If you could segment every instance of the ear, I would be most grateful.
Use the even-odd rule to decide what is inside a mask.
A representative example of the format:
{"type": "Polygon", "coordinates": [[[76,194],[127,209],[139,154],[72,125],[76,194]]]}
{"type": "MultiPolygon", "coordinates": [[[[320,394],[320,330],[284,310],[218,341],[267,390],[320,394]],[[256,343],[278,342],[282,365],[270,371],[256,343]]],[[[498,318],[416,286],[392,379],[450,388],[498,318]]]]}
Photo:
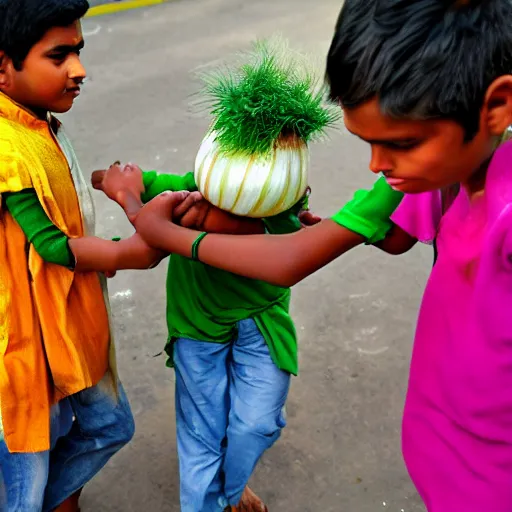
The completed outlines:
{"type": "Polygon", "coordinates": [[[505,75],[498,78],[491,84],[487,90],[483,108],[486,112],[486,121],[488,129],[491,135],[501,136],[508,127],[512,125],[512,75],[505,75]]]}
{"type": "Polygon", "coordinates": [[[11,81],[11,71],[13,67],[11,59],[6,55],[4,51],[0,50],[0,91],[4,92],[9,86],[11,81]]]}

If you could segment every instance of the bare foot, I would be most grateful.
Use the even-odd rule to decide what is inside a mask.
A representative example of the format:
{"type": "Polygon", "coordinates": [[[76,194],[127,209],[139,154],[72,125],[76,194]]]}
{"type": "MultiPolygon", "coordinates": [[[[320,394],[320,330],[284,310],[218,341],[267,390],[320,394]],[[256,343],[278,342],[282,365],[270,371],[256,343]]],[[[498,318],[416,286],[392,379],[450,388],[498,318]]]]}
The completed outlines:
{"type": "Polygon", "coordinates": [[[236,507],[232,507],[232,512],[268,512],[268,509],[260,498],[248,487],[246,487],[242,496],[240,503],[236,507]]]}

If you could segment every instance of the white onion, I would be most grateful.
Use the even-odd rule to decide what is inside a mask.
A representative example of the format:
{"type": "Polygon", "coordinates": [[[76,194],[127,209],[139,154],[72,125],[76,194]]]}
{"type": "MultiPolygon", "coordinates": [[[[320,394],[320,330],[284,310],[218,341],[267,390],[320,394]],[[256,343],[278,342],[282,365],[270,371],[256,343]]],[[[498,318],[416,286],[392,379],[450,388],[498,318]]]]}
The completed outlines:
{"type": "Polygon", "coordinates": [[[268,155],[262,156],[255,155],[251,156],[242,153],[228,154],[221,151],[217,142],[215,132],[211,132],[204,138],[197,155],[195,165],[195,180],[199,190],[208,201],[221,209],[237,215],[258,218],[269,217],[285,211],[298,202],[305,193],[308,185],[309,150],[306,144],[296,137],[282,138],[277,142],[275,147],[268,155]]]}

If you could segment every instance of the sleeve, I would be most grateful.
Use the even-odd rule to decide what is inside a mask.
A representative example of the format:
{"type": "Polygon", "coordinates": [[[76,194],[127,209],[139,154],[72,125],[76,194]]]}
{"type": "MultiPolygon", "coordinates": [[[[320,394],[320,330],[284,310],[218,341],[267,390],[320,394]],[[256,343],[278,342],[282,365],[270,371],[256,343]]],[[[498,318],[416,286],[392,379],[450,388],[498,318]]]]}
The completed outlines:
{"type": "Polygon", "coordinates": [[[411,236],[415,238],[420,242],[430,244],[435,240],[441,219],[442,213],[441,192],[437,191],[426,192],[418,194],[406,194],[400,205],[391,217],[392,222],[396,224],[411,236]]]}
{"type": "Polygon", "coordinates": [[[12,192],[18,192],[24,189],[32,187],[30,174],[21,156],[17,152],[11,140],[0,139],[0,195],[12,192]]]}
{"type": "Polygon", "coordinates": [[[18,192],[5,194],[4,199],[7,209],[23,231],[28,240],[32,244],[39,255],[47,262],[70,268],[74,267],[74,257],[68,245],[68,237],[51,222],[40,203],[36,193],[33,189],[28,189],[18,192]]]}
{"type": "Polygon", "coordinates": [[[308,204],[309,194],[307,194],[290,209],[280,214],[263,219],[266,230],[271,234],[289,234],[300,230],[302,226],[298,216],[300,211],[308,208],[308,204]]]}
{"type": "Polygon", "coordinates": [[[181,175],[158,173],[155,171],[143,172],[143,180],[145,191],[141,197],[142,201],[145,203],[149,201],[164,191],[180,191],[184,190],[192,192],[197,190],[193,172],[190,172],[182,176],[181,175]]]}
{"type": "Polygon", "coordinates": [[[403,193],[395,190],[390,187],[385,178],[381,177],[375,181],[371,189],[367,190],[363,189],[356,191],[352,200],[345,204],[343,208],[330,218],[335,222],[356,233],[366,238],[368,244],[374,244],[384,239],[387,235],[392,226],[390,217],[399,205],[403,199],[403,193]]]}

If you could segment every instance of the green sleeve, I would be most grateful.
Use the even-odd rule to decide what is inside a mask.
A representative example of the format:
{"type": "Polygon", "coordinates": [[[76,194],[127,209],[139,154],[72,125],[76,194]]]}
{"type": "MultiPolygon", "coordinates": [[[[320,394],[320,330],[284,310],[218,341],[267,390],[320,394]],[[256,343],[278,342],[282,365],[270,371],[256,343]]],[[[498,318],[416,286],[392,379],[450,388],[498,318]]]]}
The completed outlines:
{"type": "Polygon", "coordinates": [[[161,193],[165,191],[181,191],[185,190],[190,192],[197,191],[197,187],[194,178],[194,173],[190,172],[182,176],[180,175],[158,173],[155,171],[147,171],[143,173],[143,180],[145,191],[142,195],[141,198],[144,203],[148,202],[161,193]]]}
{"type": "Polygon", "coordinates": [[[70,268],[74,268],[74,257],[68,245],[68,237],[53,224],[47,215],[40,203],[35,190],[31,189],[27,189],[16,193],[6,194],[3,197],[7,208],[39,255],[47,262],[70,268]]]}
{"type": "Polygon", "coordinates": [[[403,197],[403,193],[395,190],[390,187],[384,177],[380,177],[374,184],[371,190],[357,190],[352,200],[347,203],[339,212],[332,216],[332,220],[367,239],[367,244],[374,244],[384,239],[387,235],[393,224],[390,218],[393,213],[400,203],[403,197]]]}
{"type": "Polygon", "coordinates": [[[302,226],[298,216],[301,210],[308,209],[308,195],[305,195],[301,200],[288,210],[275,216],[263,219],[266,230],[271,234],[286,234],[295,232],[300,230],[302,226]]]}

